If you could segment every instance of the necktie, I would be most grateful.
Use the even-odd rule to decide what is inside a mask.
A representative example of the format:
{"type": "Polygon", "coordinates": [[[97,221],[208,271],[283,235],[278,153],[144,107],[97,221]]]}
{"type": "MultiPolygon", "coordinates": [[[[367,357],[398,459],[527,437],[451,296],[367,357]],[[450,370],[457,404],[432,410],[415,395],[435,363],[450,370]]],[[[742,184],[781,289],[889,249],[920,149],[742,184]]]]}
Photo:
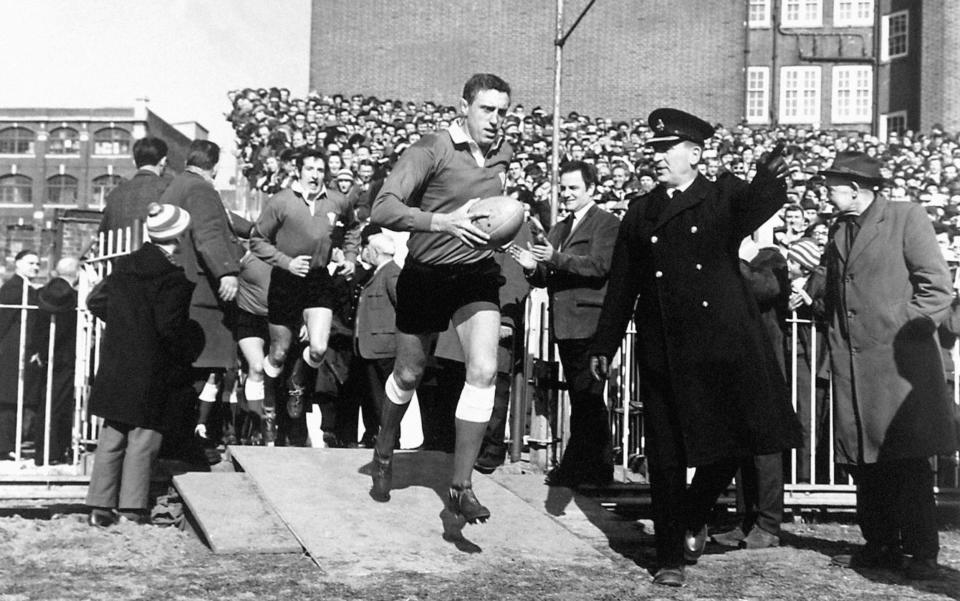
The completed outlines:
{"type": "Polygon", "coordinates": [[[845,255],[849,255],[850,251],[859,232],[860,228],[858,221],[858,216],[853,214],[847,214],[839,216],[838,220],[845,230],[845,246],[844,244],[845,255]]]}

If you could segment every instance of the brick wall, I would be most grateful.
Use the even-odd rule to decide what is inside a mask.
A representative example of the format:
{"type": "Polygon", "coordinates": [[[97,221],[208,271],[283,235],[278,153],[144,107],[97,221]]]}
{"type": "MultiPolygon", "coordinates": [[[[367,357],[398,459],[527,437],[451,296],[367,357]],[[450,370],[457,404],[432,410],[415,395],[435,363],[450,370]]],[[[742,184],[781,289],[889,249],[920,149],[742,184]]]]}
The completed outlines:
{"type": "Polygon", "coordinates": [[[960,3],[955,0],[923,0],[921,53],[922,67],[921,130],[928,130],[935,123],[941,123],[948,132],[960,132],[960,3]]]}
{"type": "MultiPolygon", "coordinates": [[[[392,0],[386,3],[379,0],[313,0],[313,20],[310,86],[322,93],[353,93],[414,100],[431,99],[454,105],[467,77],[478,70],[498,73],[514,88],[513,101],[530,109],[539,104],[551,113],[553,88],[555,2],[506,0],[392,0]]],[[[562,113],[572,111],[615,118],[645,117],[651,109],[666,105],[687,109],[714,121],[739,122],[743,112],[743,81],[744,9],[742,0],[605,0],[596,3],[569,39],[564,51],[562,113]]],[[[569,28],[588,0],[566,0],[565,29],[569,28]]]]}

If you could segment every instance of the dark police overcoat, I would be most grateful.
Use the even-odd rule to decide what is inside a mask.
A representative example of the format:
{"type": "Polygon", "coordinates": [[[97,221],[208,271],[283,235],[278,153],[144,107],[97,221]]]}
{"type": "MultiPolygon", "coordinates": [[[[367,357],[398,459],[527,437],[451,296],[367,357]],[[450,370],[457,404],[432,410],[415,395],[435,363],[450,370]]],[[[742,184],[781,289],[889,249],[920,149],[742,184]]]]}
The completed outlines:
{"type": "Polygon", "coordinates": [[[802,429],[789,401],[789,391],[759,317],[758,308],[739,270],[738,250],[741,240],[772,216],[785,203],[784,185],[761,169],[751,185],[729,174],[714,183],[699,175],[688,189],[667,200],[662,185],[630,207],[619,230],[607,293],[593,347],[596,354],[612,357],[618,349],[631,314],[636,321],[637,337],[634,356],[638,367],[640,399],[644,405],[648,457],[653,465],[665,467],[706,465],[728,457],[773,453],[801,444],[802,429]]]}

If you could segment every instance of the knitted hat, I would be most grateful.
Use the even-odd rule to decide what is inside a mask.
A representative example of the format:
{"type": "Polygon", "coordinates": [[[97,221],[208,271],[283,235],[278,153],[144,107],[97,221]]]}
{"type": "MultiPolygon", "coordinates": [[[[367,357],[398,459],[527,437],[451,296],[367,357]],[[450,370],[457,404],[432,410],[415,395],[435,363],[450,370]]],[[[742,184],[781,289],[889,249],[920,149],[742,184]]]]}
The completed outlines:
{"type": "Polygon", "coordinates": [[[190,223],[191,218],[187,211],[179,207],[169,204],[151,203],[148,208],[147,229],[149,238],[154,242],[168,242],[174,240],[186,230],[190,223]]]}
{"type": "Polygon", "coordinates": [[[354,176],[352,171],[347,168],[343,168],[338,171],[336,175],[336,180],[350,181],[354,181],[354,176]]]}
{"type": "Polygon", "coordinates": [[[787,252],[787,259],[797,263],[807,270],[812,270],[817,267],[820,261],[821,251],[815,241],[809,238],[804,238],[791,244],[787,252]]]}

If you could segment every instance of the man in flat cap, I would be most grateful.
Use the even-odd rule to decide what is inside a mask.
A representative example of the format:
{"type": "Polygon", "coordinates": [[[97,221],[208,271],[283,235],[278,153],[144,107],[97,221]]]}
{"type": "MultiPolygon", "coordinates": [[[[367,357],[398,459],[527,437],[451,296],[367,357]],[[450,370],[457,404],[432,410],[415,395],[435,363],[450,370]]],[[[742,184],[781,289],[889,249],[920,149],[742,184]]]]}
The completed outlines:
{"type": "Polygon", "coordinates": [[[612,262],[608,289],[592,348],[591,367],[595,377],[606,378],[609,360],[617,353],[630,318],[634,318],[638,334],[635,355],[639,370],[639,391],[644,404],[648,463],[659,568],[653,582],[668,586],[683,586],[685,563],[695,563],[705,547],[707,515],[736,472],[739,458],[772,454],[801,444],[802,428],[789,402],[789,391],[753,299],[739,270],[738,251],[741,241],[784,205],[787,165],[777,151],[762,158],[750,185],[728,173],[712,183],[697,171],[705,140],[713,135],[714,128],[697,117],[676,109],[657,109],[647,119],[654,136],[646,144],[652,147],[658,187],[631,205],[620,228],[612,262]],[[686,468],[698,467],[690,487],[686,486],[686,468]]]}
{"type": "Polygon", "coordinates": [[[836,462],[846,465],[857,485],[857,518],[866,544],[854,554],[834,557],[835,564],[849,567],[903,569],[909,579],[937,578],[938,539],[933,474],[927,458],[934,455],[950,455],[958,448],[957,433],[936,336],[937,325],[948,316],[953,295],[948,267],[939,249],[932,224],[920,204],[888,201],[875,190],[882,182],[879,161],[859,152],[840,152],[830,168],[819,173],[826,178],[829,201],[839,213],[823,255],[827,270],[826,305],[827,336],[832,376],[836,462]]]}

